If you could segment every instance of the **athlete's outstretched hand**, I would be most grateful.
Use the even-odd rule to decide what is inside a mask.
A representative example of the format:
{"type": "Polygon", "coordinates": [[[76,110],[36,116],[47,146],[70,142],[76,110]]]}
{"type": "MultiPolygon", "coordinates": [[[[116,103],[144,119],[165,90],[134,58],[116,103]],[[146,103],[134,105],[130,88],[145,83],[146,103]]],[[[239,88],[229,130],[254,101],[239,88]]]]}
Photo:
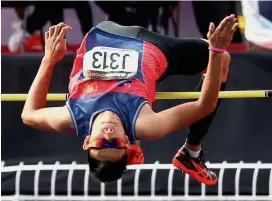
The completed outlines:
{"type": "Polygon", "coordinates": [[[62,60],[67,50],[67,42],[65,38],[66,33],[72,29],[71,27],[62,22],[54,26],[52,26],[48,29],[50,30],[45,33],[45,57],[49,59],[54,62],[58,62],[58,61],[62,60]]]}
{"type": "Polygon", "coordinates": [[[207,34],[208,42],[209,40],[209,45],[216,48],[225,49],[228,47],[232,40],[234,34],[238,26],[238,24],[236,20],[235,15],[232,14],[232,15],[226,17],[222,20],[217,28],[216,29],[214,23],[210,23],[209,30],[207,34]]]}

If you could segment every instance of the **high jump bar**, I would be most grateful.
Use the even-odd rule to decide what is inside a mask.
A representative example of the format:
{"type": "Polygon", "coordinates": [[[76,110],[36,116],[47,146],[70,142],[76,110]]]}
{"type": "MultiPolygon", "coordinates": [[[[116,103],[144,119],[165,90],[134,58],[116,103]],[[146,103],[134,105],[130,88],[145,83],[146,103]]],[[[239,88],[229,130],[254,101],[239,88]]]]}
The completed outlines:
{"type": "MultiPolygon", "coordinates": [[[[220,91],[219,94],[219,98],[265,98],[272,97],[272,90],[244,90],[242,91],[220,91]]],[[[163,100],[170,99],[195,99],[199,98],[200,94],[200,92],[157,92],[156,95],[156,99],[165,99],[163,100]]],[[[27,97],[27,94],[1,94],[1,101],[25,101],[27,97]]],[[[66,99],[66,94],[61,93],[63,94],[48,94],[47,97],[47,101],[65,101],[66,99]]]]}

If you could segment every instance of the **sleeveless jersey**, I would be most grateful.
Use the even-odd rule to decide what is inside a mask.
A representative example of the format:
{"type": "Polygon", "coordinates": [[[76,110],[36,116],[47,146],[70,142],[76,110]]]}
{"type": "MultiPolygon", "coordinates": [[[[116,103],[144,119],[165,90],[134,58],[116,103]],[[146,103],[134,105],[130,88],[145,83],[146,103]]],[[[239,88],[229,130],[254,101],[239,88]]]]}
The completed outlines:
{"type": "Polygon", "coordinates": [[[131,142],[137,140],[135,134],[135,123],[138,115],[143,105],[148,104],[152,107],[152,103],[155,99],[156,93],[155,89],[156,81],[163,73],[166,69],[167,65],[166,59],[162,52],[155,46],[144,41],[134,38],[112,34],[104,31],[95,27],[91,29],[84,38],[75,58],[72,71],[70,75],[69,92],[68,98],[66,104],[69,109],[78,137],[84,140],[86,136],[90,135],[93,121],[96,115],[104,111],[111,111],[116,113],[122,121],[125,129],[126,134],[131,142]]]}

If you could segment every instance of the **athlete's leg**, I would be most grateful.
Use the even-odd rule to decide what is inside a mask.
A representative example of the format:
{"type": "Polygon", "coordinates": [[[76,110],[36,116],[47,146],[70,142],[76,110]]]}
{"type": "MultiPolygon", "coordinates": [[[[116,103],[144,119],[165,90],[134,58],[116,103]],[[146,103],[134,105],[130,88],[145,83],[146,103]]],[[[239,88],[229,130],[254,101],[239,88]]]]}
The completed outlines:
{"type": "MultiPolygon", "coordinates": [[[[139,34],[138,37],[155,45],[161,49],[167,59],[168,65],[167,69],[161,80],[166,76],[171,75],[194,75],[204,73],[208,65],[209,53],[207,41],[200,39],[185,38],[181,39],[168,37],[153,33],[144,29],[142,29],[139,34]]],[[[201,141],[207,133],[213,119],[219,107],[221,100],[219,100],[216,109],[213,113],[190,126],[187,142],[179,151],[173,160],[173,164],[179,169],[189,174],[197,180],[208,185],[215,185],[217,181],[217,175],[207,168],[203,159],[203,151],[201,151],[200,146],[201,141]]],[[[221,92],[225,89],[230,61],[230,56],[228,53],[224,53],[224,68],[222,78],[221,92]]],[[[201,90],[204,77],[203,76],[196,90],[201,90]]]]}
{"type": "MultiPolygon", "coordinates": [[[[153,44],[154,44],[162,50],[166,57],[168,62],[168,67],[164,75],[164,76],[173,75],[196,75],[205,72],[208,63],[209,53],[207,40],[195,39],[188,38],[184,39],[180,39],[162,36],[142,29],[138,37],[139,37],[153,44]]],[[[188,143],[185,144],[173,160],[174,165],[182,171],[186,172],[199,181],[207,184],[214,185],[217,181],[217,176],[206,167],[202,159],[203,153],[200,149],[200,144],[202,139],[206,135],[220,104],[221,100],[219,100],[216,109],[213,113],[190,126],[188,137],[188,143]]],[[[224,71],[223,69],[221,92],[225,89],[230,60],[230,56],[228,53],[224,53],[224,71]]],[[[197,88],[197,91],[201,89],[204,77],[203,76],[197,88]]]]}
{"type": "MultiPolygon", "coordinates": [[[[147,30],[143,29],[138,36],[145,40],[158,46],[164,53],[166,57],[168,62],[168,66],[166,71],[162,78],[162,80],[165,76],[174,75],[196,75],[201,73],[205,73],[208,63],[209,54],[208,45],[208,41],[201,39],[185,38],[181,39],[170,37],[164,36],[151,32],[147,30]]],[[[190,153],[193,157],[198,157],[200,150],[200,145],[201,141],[207,133],[212,121],[214,117],[217,112],[221,102],[221,99],[219,99],[217,105],[216,110],[211,114],[195,123],[190,126],[187,141],[188,148],[190,153]]],[[[222,79],[222,84],[220,90],[221,91],[225,90],[226,84],[229,68],[230,61],[230,57],[229,53],[225,52],[224,55],[224,63],[222,79]]],[[[202,85],[205,75],[203,75],[196,89],[197,91],[201,91],[202,85]]]]}
{"type": "MultiPolygon", "coordinates": [[[[207,67],[209,57],[208,42],[200,39],[185,38],[181,39],[169,37],[157,34],[144,29],[141,29],[138,37],[155,45],[161,49],[167,59],[168,67],[161,80],[166,76],[171,75],[195,75],[204,73],[207,67]]],[[[205,166],[203,158],[203,151],[201,151],[200,146],[201,141],[207,133],[210,126],[218,110],[221,100],[219,100],[215,111],[211,114],[198,121],[190,126],[187,142],[179,151],[173,160],[173,164],[182,171],[186,172],[199,181],[206,184],[212,185],[217,182],[217,176],[205,166]]],[[[224,68],[222,78],[221,92],[225,89],[230,61],[230,56],[228,53],[224,53],[224,68]]],[[[203,76],[196,90],[201,90],[202,84],[204,78],[203,76]]]]}
{"type": "MultiPolygon", "coordinates": [[[[200,148],[201,142],[204,137],[208,132],[208,130],[216,114],[221,103],[222,99],[219,99],[217,103],[216,110],[215,108],[214,112],[195,123],[190,126],[187,139],[186,146],[194,157],[198,157],[199,152],[201,148],[201,146],[200,148]]],[[[221,86],[220,91],[224,91],[226,86],[227,79],[229,68],[230,60],[230,56],[228,52],[224,52],[224,62],[223,67],[222,82],[221,86]]],[[[205,75],[203,75],[196,89],[198,91],[200,91],[202,87],[203,82],[205,75]]]]}
{"type": "MultiPolygon", "coordinates": [[[[219,99],[216,108],[214,112],[195,123],[190,126],[186,143],[184,145],[178,152],[173,160],[173,164],[181,170],[191,175],[191,176],[199,181],[208,185],[212,185],[216,184],[217,180],[217,176],[211,171],[206,167],[205,162],[203,156],[203,152],[201,149],[201,142],[202,140],[208,132],[208,130],[217,112],[221,102],[221,99],[219,99]]],[[[220,90],[222,91],[225,89],[227,78],[229,67],[230,59],[230,55],[226,52],[224,55],[224,68],[222,76],[222,82],[220,90]]],[[[202,85],[203,81],[205,78],[204,74],[197,88],[200,92],[202,85]]]]}

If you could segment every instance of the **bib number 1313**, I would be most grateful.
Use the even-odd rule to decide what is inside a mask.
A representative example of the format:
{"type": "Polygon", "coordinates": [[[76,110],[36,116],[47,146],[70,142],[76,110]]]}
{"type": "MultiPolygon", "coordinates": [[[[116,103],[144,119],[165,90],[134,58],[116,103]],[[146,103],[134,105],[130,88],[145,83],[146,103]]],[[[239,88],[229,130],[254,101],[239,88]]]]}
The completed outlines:
{"type": "Polygon", "coordinates": [[[135,76],[137,72],[138,66],[139,53],[137,51],[125,49],[106,47],[99,46],[95,47],[84,55],[83,68],[84,73],[85,77],[101,79],[107,80],[116,79],[125,79],[130,78],[135,76]]]}

